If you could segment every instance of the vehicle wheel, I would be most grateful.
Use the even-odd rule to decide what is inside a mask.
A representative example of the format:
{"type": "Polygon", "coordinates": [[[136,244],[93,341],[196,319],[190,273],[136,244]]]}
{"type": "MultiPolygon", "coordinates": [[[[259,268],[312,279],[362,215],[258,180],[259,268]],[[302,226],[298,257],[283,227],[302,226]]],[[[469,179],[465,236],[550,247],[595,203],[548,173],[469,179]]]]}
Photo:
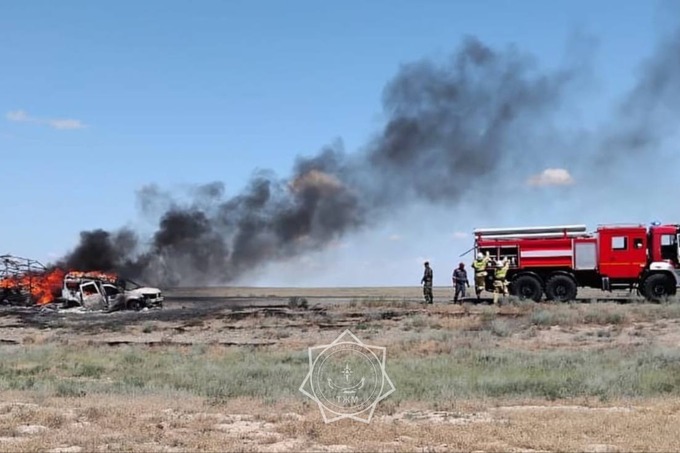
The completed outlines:
{"type": "Polygon", "coordinates": [[[128,301],[127,306],[129,310],[140,311],[144,306],[143,302],[142,301],[137,299],[133,299],[133,300],[128,301]]]}
{"type": "Polygon", "coordinates": [[[511,285],[513,295],[517,297],[521,300],[529,299],[538,302],[541,300],[543,291],[542,288],[541,283],[537,278],[530,275],[524,275],[516,278],[511,285]]]}
{"type": "Polygon", "coordinates": [[[570,277],[566,275],[555,275],[548,279],[546,286],[546,294],[549,300],[557,302],[564,302],[573,300],[576,298],[577,288],[575,281],[570,277]]]}
{"type": "Polygon", "coordinates": [[[653,274],[645,279],[642,290],[644,297],[648,300],[654,302],[660,302],[666,299],[666,298],[675,294],[675,287],[674,283],[667,275],[661,274],[653,274]]]}

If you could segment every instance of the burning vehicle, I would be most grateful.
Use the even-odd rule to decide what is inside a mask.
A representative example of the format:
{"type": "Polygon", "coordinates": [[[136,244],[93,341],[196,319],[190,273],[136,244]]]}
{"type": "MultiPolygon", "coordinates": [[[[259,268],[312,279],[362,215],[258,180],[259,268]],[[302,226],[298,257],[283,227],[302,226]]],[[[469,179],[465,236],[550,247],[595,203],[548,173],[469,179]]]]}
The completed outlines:
{"type": "Polygon", "coordinates": [[[89,309],[101,309],[106,311],[129,310],[139,311],[145,308],[162,308],[164,297],[161,290],[157,288],[143,286],[133,281],[120,278],[114,274],[98,272],[87,272],[71,271],[64,276],[60,302],[66,307],[80,306],[89,309]]]}
{"type": "Polygon", "coordinates": [[[61,286],[64,272],[58,269],[50,271],[41,263],[35,260],[3,254],[0,258],[0,303],[15,305],[42,305],[51,302],[58,293],[61,286]]]}
{"type": "Polygon", "coordinates": [[[38,261],[3,254],[0,258],[0,303],[23,306],[57,304],[64,308],[79,306],[89,309],[100,309],[106,311],[129,310],[141,310],[145,308],[163,308],[164,296],[160,289],[141,285],[131,280],[122,278],[115,274],[100,272],[65,271],[61,269],[48,269],[38,261]]]}

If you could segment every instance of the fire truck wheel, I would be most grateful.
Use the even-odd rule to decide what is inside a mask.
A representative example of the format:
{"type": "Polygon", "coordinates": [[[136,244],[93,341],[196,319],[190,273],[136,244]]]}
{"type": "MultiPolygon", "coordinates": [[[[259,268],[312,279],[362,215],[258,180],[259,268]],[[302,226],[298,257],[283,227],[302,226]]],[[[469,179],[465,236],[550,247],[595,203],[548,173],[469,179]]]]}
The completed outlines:
{"type": "Polygon", "coordinates": [[[557,302],[564,302],[576,299],[577,289],[576,284],[572,278],[566,275],[561,275],[557,274],[549,278],[546,284],[546,294],[549,300],[557,302]]]}
{"type": "Polygon", "coordinates": [[[513,293],[521,300],[529,299],[539,303],[541,299],[543,291],[541,285],[541,283],[537,278],[530,275],[520,275],[512,283],[513,293]]]}
{"type": "Polygon", "coordinates": [[[645,298],[654,302],[660,302],[669,296],[673,295],[675,289],[673,283],[669,277],[663,274],[652,274],[644,280],[642,291],[645,298]]]}

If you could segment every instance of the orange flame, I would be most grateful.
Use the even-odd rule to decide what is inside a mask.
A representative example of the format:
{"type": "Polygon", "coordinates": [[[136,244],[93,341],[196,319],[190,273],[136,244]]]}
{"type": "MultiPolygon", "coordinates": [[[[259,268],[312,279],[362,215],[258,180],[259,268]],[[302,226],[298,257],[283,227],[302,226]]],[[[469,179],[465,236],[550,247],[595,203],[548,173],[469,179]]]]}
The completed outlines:
{"type": "Polygon", "coordinates": [[[97,279],[114,284],[117,279],[117,275],[113,273],[72,271],[66,272],[60,269],[56,269],[48,272],[31,272],[18,276],[12,276],[0,279],[0,289],[11,289],[24,291],[30,293],[33,299],[37,305],[44,305],[54,300],[56,295],[61,289],[65,279],[79,279],[88,278],[97,279]]]}
{"type": "Polygon", "coordinates": [[[62,277],[67,280],[78,279],[94,279],[101,280],[108,283],[114,283],[117,281],[118,277],[115,273],[108,273],[97,271],[79,271],[71,270],[62,277]]]}
{"type": "Polygon", "coordinates": [[[22,290],[30,293],[33,299],[39,305],[43,305],[49,303],[54,299],[54,295],[61,287],[63,280],[64,272],[60,269],[56,269],[45,273],[31,272],[18,276],[11,276],[0,280],[0,288],[22,290]]]}

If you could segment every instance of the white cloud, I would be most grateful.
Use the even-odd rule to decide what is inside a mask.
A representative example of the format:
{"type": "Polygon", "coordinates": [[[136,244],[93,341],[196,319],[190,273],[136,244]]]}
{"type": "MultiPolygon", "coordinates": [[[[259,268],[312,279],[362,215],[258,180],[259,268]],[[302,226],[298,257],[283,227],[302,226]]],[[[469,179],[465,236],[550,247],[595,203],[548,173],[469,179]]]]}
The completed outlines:
{"type": "Polygon", "coordinates": [[[21,110],[9,111],[5,116],[8,121],[19,122],[25,122],[46,125],[58,130],[77,129],[85,128],[87,126],[81,121],[76,119],[64,118],[46,118],[46,119],[34,117],[21,110]]]}
{"type": "Polygon", "coordinates": [[[56,129],[80,129],[86,127],[80,120],[72,119],[51,119],[46,122],[52,127],[56,129]]]}
{"type": "Polygon", "coordinates": [[[570,185],[574,183],[574,179],[566,169],[558,168],[548,168],[539,174],[532,176],[527,180],[527,184],[531,186],[559,186],[570,185]]]}
{"type": "Polygon", "coordinates": [[[6,118],[11,121],[19,122],[23,122],[30,121],[30,120],[28,116],[24,111],[19,110],[17,111],[11,111],[6,114],[6,118]]]}
{"type": "Polygon", "coordinates": [[[468,233],[460,231],[457,231],[452,234],[452,238],[455,239],[466,239],[470,237],[470,236],[468,233]]]}
{"type": "Polygon", "coordinates": [[[401,235],[397,234],[393,234],[387,238],[391,241],[400,241],[404,238],[401,235]]]}

